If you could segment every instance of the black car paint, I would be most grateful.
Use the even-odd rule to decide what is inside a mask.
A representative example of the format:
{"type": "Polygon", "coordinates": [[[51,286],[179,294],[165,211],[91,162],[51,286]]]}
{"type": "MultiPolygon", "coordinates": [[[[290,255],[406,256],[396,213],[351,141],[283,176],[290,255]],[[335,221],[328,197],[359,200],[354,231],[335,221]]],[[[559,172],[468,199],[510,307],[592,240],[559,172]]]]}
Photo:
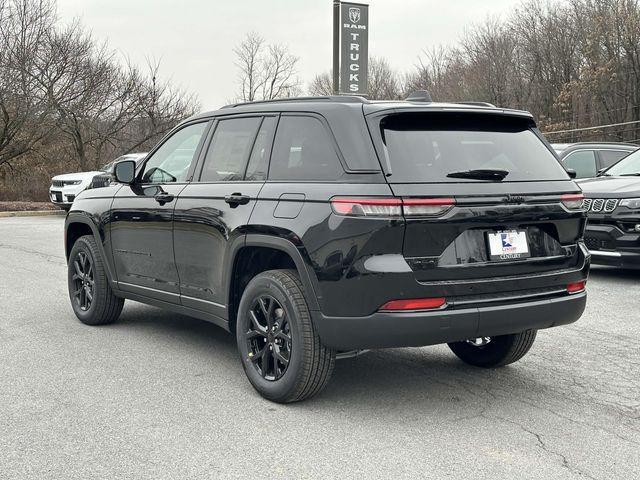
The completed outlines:
{"type": "MultiPolygon", "coordinates": [[[[287,253],[296,267],[305,288],[307,300],[324,342],[339,349],[427,344],[464,339],[488,330],[480,328],[480,317],[503,311],[506,316],[513,316],[512,306],[533,299],[545,307],[530,306],[528,315],[519,315],[525,321],[514,328],[543,328],[576,320],[583,311],[586,294],[566,295],[566,284],[587,279],[590,257],[580,241],[586,220],[581,212],[569,212],[560,205],[560,195],[580,191],[570,179],[555,182],[467,183],[443,185],[388,185],[363,118],[363,113],[379,115],[389,111],[401,111],[405,104],[375,107],[347,100],[343,102],[255,104],[238,108],[243,115],[273,115],[311,111],[323,118],[335,139],[346,171],[340,182],[234,182],[149,185],[115,185],[82,193],[66,219],[67,245],[82,232],[91,231],[99,239],[115,294],[204,319],[229,329],[233,328],[233,283],[240,274],[233,269],[240,252],[247,247],[266,247],[287,253]],[[558,255],[501,263],[478,261],[463,253],[459,261],[439,265],[436,260],[457,237],[468,230],[516,227],[534,227],[556,239],[559,246],[558,255]],[[403,220],[340,217],[333,214],[328,200],[337,194],[344,196],[455,196],[459,203],[444,217],[409,224],[403,220]],[[446,296],[449,304],[445,312],[384,314],[376,310],[389,299],[446,296]],[[232,206],[223,199],[232,193],[250,196],[248,204],[232,206]],[[172,200],[161,205],[154,197],[160,192],[174,195],[172,200]],[[414,229],[433,241],[412,243],[414,229]],[[550,307],[560,301],[568,311],[553,321],[564,310],[550,307]],[[379,330],[393,328],[394,321],[399,329],[394,335],[379,330]],[[451,321],[457,316],[462,320],[453,329],[451,321]],[[173,238],[174,264],[168,245],[173,238]],[[367,325],[378,332],[361,332],[367,325]],[[539,319],[542,310],[552,317],[539,319]],[[439,234],[429,236],[434,226],[439,234]]],[[[238,109],[224,109],[189,121],[211,121],[236,114],[238,109]]],[[[491,334],[510,333],[507,318],[500,317],[488,327],[491,334]]],[[[200,146],[187,180],[201,164],[203,154],[200,146]]],[[[522,112],[500,111],[495,114],[521,116],[522,112]]],[[[487,111],[481,108],[459,107],[459,111],[487,111]]]]}
{"type": "MultiPolygon", "coordinates": [[[[588,222],[585,232],[585,238],[588,243],[592,256],[592,263],[597,264],[636,269],[640,269],[640,232],[630,230],[640,223],[640,210],[632,210],[625,207],[618,206],[612,213],[606,213],[588,212],[588,222]]],[[[602,176],[595,178],[585,179],[578,182],[582,188],[586,198],[617,199],[634,198],[640,198],[640,177],[634,176],[602,176]]]]}

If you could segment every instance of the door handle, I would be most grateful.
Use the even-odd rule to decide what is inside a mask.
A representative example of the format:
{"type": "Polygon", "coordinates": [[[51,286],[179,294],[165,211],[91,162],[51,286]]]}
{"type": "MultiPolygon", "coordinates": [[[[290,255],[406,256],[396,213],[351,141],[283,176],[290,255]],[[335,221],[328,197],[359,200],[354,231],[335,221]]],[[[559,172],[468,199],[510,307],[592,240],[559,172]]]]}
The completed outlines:
{"type": "Polygon", "coordinates": [[[251,198],[247,195],[243,195],[240,193],[234,193],[224,197],[225,202],[229,204],[233,209],[239,205],[243,205],[248,204],[251,198]]]}
{"type": "Polygon", "coordinates": [[[175,198],[173,194],[168,193],[164,192],[162,192],[155,195],[154,198],[160,205],[163,205],[170,202],[175,198]]]}

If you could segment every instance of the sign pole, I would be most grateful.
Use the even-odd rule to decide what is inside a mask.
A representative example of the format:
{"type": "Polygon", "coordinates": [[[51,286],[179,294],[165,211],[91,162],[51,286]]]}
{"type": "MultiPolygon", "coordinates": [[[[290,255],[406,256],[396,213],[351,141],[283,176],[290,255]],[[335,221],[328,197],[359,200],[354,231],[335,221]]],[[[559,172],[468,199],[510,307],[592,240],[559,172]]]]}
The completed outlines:
{"type": "Polygon", "coordinates": [[[340,0],[333,0],[333,72],[332,70],[333,78],[333,94],[337,96],[340,92],[339,86],[340,76],[340,30],[341,8],[341,4],[340,0]]]}
{"type": "Polygon", "coordinates": [[[340,69],[339,87],[341,93],[366,96],[368,92],[368,39],[369,17],[369,5],[348,1],[342,1],[340,7],[340,24],[339,22],[341,44],[340,49],[340,59],[339,63],[340,69]]]}

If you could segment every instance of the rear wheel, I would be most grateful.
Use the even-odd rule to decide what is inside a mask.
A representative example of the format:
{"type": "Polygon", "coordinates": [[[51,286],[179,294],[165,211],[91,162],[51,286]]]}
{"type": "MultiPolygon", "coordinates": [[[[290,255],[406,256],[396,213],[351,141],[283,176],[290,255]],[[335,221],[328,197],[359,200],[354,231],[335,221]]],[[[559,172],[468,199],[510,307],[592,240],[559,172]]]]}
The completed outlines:
{"type": "Polygon", "coordinates": [[[456,356],[466,363],[475,366],[487,368],[494,368],[504,366],[517,361],[523,357],[530,349],[533,344],[536,337],[537,330],[529,330],[521,333],[490,337],[483,337],[476,339],[459,342],[449,343],[450,348],[456,356]]]}
{"type": "Polygon", "coordinates": [[[72,308],[80,321],[88,325],[101,325],[115,322],[119,316],[123,307],[124,299],[115,296],[110,287],[103,261],[93,236],[86,235],[79,238],[75,243],[69,256],[68,269],[68,287],[72,308]]]}
{"type": "Polygon", "coordinates": [[[335,363],[335,352],[322,345],[314,327],[300,280],[294,270],[273,270],[259,274],[251,280],[244,291],[239,305],[236,330],[238,348],[244,370],[251,384],[263,397],[276,402],[285,403],[303,400],[318,394],[328,383],[335,363]]]}

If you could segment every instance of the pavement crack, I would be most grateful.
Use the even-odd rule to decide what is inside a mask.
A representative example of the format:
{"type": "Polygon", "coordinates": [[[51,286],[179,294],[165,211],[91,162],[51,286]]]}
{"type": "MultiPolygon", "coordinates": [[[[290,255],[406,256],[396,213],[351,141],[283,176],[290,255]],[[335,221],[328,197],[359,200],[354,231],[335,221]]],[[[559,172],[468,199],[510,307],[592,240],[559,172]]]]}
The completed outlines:
{"type": "Polygon", "coordinates": [[[18,252],[32,254],[44,259],[49,262],[57,264],[66,265],[64,257],[48,254],[35,250],[22,247],[16,245],[6,244],[0,243],[0,248],[4,248],[18,252]]]}
{"type": "Polygon", "coordinates": [[[536,439],[537,446],[546,453],[554,456],[560,459],[562,466],[571,472],[592,480],[598,480],[597,478],[592,476],[576,467],[571,465],[566,456],[562,453],[549,447],[545,442],[542,435],[525,427],[525,426],[518,422],[494,415],[489,416],[484,414],[482,415],[489,421],[496,419],[515,426],[536,439]]]}

